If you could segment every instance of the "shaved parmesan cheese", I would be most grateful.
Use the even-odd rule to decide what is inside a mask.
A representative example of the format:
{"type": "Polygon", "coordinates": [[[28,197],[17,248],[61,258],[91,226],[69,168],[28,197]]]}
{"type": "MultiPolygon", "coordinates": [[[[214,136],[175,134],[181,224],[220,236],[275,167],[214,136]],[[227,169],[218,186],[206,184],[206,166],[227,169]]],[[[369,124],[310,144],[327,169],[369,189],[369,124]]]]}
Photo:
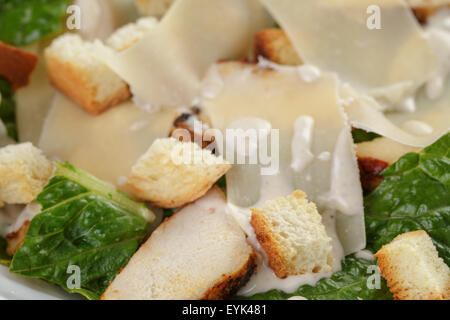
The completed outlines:
{"type": "MultiPolygon", "coordinates": [[[[300,116],[295,120],[294,127],[294,136],[292,140],[291,147],[292,158],[291,167],[294,171],[299,172],[303,171],[314,159],[314,155],[311,151],[312,137],[313,136],[314,120],[311,116],[300,116]]],[[[321,153],[325,153],[329,151],[325,151],[321,153]]]]}
{"type": "Polygon", "coordinates": [[[387,0],[377,1],[375,7],[379,10],[380,28],[371,26],[371,15],[376,15],[376,10],[369,10],[375,3],[371,0],[344,1],[326,0],[261,0],[289,36],[302,60],[323,70],[336,72],[344,81],[348,82],[357,89],[369,93],[377,94],[391,102],[399,103],[427,80],[437,67],[436,56],[410,11],[402,0],[387,0]],[[398,92],[399,84],[403,90],[398,92]]]}
{"type": "Polygon", "coordinates": [[[446,78],[450,73],[450,8],[437,11],[436,15],[429,19],[426,28],[426,32],[431,44],[433,47],[437,55],[441,65],[435,73],[430,81],[428,81],[426,88],[429,99],[438,99],[442,94],[446,78]]]}
{"type": "MultiPolygon", "coordinates": [[[[100,39],[104,40],[114,32],[119,27],[127,23],[134,21],[138,16],[137,10],[134,3],[134,0],[77,0],[73,3],[80,8],[81,17],[79,32],[84,39],[89,40],[100,39]]],[[[75,12],[69,12],[72,14],[75,12]]]]}
{"type": "Polygon", "coordinates": [[[26,50],[31,51],[39,55],[39,62],[31,77],[31,80],[29,85],[17,91],[15,96],[16,102],[16,118],[18,129],[18,134],[20,142],[31,142],[37,146],[44,121],[50,107],[56,91],[49,82],[45,65],[45,60],[43,56],[43,51],[45,47],[44,43],[40,42],[32,46],[27,47],[26,50]]]}
{"type": "Polygon", "coordinates": [[[427,97],[426,90],[420,90],[416,99],[416,109],[414,113],[402,112],[385,113],[381,112],[375,101],[366,96],[360,94],[347,85],[341,86],[341,97],[346,101],[345,110],[349,117],[353,126],[369,131],[374,132],[403,144],[416,147],[425,147],[433,143],[450,130],[450,78],[446,82],[443,94],[439,99],[431,100],[427,97]],[[413,121],[416,125],[412,126],[410,121],[413,121]]]}
{"type": "MultiPolygon", "coordinates": [[[[254,139],[245,139],[245,144],[240,149],[235,146],[235,136],[227,137],[225,143],[225,150],[219,150],[220,154],[225,155],[228,151],[234,159],[241,159],[246,164],[238,164],[233,166],[228,172],[226,176],[227,187],[227,198],[229,202],[244,207],[248,207],[254,205],[260,198],[261,185],[262,181],[261,172],[261,166],[258,162],[258,153],[260,148],[264,148],[263,143],[268,147],[268,138],[271,128],[270,122],[257,118],[241,118],[228,125],[227,129],[238,130],[242,130],[242,132],[249,132],[246,130],[254,130],[258,132],[258,137],[254,139]]],[[[227,159],[230,156],[227,153],[227,159]]]]}
{"type": "Polygon", "coordinates": [[[198,95],[202,78],[210,65],[220,59],[228,59],[245,57],[250,47],[253,35],[262,28],[270,26],[272,22],[258,0],[208,0],[182,0],[175,2],[158,26],[132,47],[119,54],[107,54],[99,48],[99,56],[119,75],[129,84],[134,95],[137,104],[147,109],[163,106],[189,106],[198,95]]]}
{"type": "MultiPolygon", "coordinates": [[[[222,87],[214,97],[208,96],[203,99],[203,106],[214,127],[224,131],[233,121],[243,118],[259,118],[270,122],[273,129],[279,129],[279,154],[274,155],[279,161],[279,169],[277,174],[263,177],[261,183],[249,184],[249,187],[262,189],[247,191],[251,194],[261,194],[258,203],[274,198],[282,191],[291,192],[297,188],[306,192],[311,200],[317,203],[320,209],[336,209],[335,204],[323,200],[331,194],[340,204],[341,213],[356,216],[357,223],[352,224],[350,228],[359,228],[348,233],[342,232],[347,254],[365,247],[364,225],[359,223],[363,218],[362,192],[350,134],[350,128],[342,109],[337,93],[338,81],[334,75],[325,73],[313,82],[304,81],[296,67],[283,67],[276,70],[261,68],[257,66],[233,62],[215,65],[204,82],[206,86],[210,80],[214,83],[222,83],[222,87]],[[305,140],[306,147],[315,158],[303,166],[296,172],[290,167],[295,152],[302,152],[302,146],[292,148],[292,141],[294,137],[294,122],[302,116],[307,116],[314,120],[314,125],[310,127],[311,137],[305,140]],[[318,160],[317,156],[325,153],[332,155],[329,161],[318,160]],[[341,169],[345,174],[345,179],[338,173],[341,169]],[[352,187],[346,192],[339,189],[352,187]],[[221,81],[216,80],[220,75],[221,81]]],[[[232,184],[226,188],[235,188],[232,184]]],[[[231,181],[240,181],[236,178],[231,181]]]]}
{"type": "Polygon", "coordinates": [[[45,123],[39,145],[47,156],[64,161],[68,161],[80,168],[115,186],[124,191],[130,191],[120,183],[120,178],[129,175],[131,168],[140,156],[145,153],[155,139],[168,136],[173,121],[176,117],[176,111],[167,111],[150,114],[139,108],[130,102],[126,102],[98,116],[92,116],[85,112],[63,95],[57,94],[45,123]]]}

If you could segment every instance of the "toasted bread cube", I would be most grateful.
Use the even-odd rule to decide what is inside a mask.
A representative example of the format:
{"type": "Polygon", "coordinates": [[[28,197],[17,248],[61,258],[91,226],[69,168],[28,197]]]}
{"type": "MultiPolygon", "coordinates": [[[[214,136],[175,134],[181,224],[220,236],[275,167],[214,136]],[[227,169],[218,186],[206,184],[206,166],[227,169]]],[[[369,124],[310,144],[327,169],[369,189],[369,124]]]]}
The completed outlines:
{"type": "Polygon", "coordinates": [[[257,33],[254,38],[255,42],[254,47],[255,45],[255,58],[262,57],[273,62],[283,65],[301,65],[302,61],[297,53],[290,40],[284,31],[280,29],[266,29],[257,33]]]}
{"type": "Polygon", "coordinates": [[[417,19],[421,23],[426,23],[428,19],[441,9],[446,8],[450,8],[450,4],[448,0],[406,0],[407,4],[411,7],[417,19]]]}
{"type": "Polygon", "coordinates": [[[327,234],[321,216],[318,212],[315,204],[307,201],[306,194],[302,191],[295,191],[292,195],[268,201],[259,209],[252,209],[251,224],[254,228],[257,239],[267,256],[269,265],[279,278],[309,273],[331,272],[333,263],[331,239],[327,234]]]}
{"type": "Polygon", "coordinates": [[[96,57],[93,52],[92,43],[82,40],[80,36],[75,34],[66,34],[56,39],[46,50],[45,55],[48,75],[51,82],[56,88],[78,104],[89,113],[96,115],[116,105],[130,97],[130,92],[127,84],[113,71],[96,57]]]}
{"type": "Polygon", "coordinates": [[[0,202],[11,204],[27,204],[34,200],[44,187],[52,174],[53,166],[51,162],[43,155],[42,151],[35,147],[30,143],[21,143],[23,144],[10,145],[0,149],[0,202]]]}
{"type": "Polygon", "coordinates": [[[39,57],[35,54],[10,45],[4,43],[0,41],[0,77],[6,78],[11,83],[14,90],[29,85],[31,75],[37,66],[39,57]]]}
{"type": "Polygon", "coordinates": [[[145,16],[154,16],[160,18],[166,13],[171,6],[173,4],[174,0],[135,0],[137,6],[140,13],[141,14],[145,16]]]}
{"type": "Polygon", "coordinates": [[[247,242],[245,234],[237,223],[227,212],[227,205],[223,194],[218,187],[214,187],[201,199],[185,207],[161,224],[130,260],[128,264],[112,282],[101,298],[105,300],[151,300],[168,299],[179,300],[218,299],[230,297],[237,292],[239,288],[245,284],[255,269],[256,257],[253,249],[247,242]]]}
{"type": "Polygon", "coordinates": [[[106,44],[110,47],[118,51],[122,51],[127,49],[144,37],[145,34],[152,29],[158,24],[158,20],[152,17],[139,18],[136,23],[131,23],[124,26],[118,29],[106,40],[106,44]]]}
{"type": "Polygon", "coordinates": [[[212,186],[216,181],[230,169],[231,165],[221,158],[214,155],[209,150],[200,148],[197,144],[190,142],[183,143],[173,138],[157,139],[149,149],[137,162],[133,167],[128,180],[129,185],[140,199],[148,201],[154,206],[166,208],[175,208],[196,200],[203,196],[212,186]]]}
{"type": "Polygon", "coordinates": [[[385,279],[396,300],[450,300],[450,269],[438,255],[438,253],[431,239],[425,231],[420,230],[399,235],[391,242],[380,249],[375,255],[378,260],[378,264],[382,274],[385,279]]]}

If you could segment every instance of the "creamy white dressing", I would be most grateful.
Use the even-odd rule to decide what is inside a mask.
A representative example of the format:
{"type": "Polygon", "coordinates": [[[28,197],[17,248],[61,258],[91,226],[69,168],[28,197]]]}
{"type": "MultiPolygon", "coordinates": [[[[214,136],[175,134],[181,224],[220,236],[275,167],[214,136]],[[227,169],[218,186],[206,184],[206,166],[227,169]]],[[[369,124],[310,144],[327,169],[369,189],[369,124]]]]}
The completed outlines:
{"type": "Polygon", "coordinates": [[[130,125],[129,130],[130,131],[134,132],[139,131],[145,128],[149,125],[149,121],[147,120],[143,120],[135,122],[130,125]]]}
{"type": "Polygon", "coordinates": [[[34,202],[27,205],[10,205],[8,204],[1,208],[0,209],[0,236],[5,237],[9,234],[18,231],[26,221],[31,221],[37,214],[41,212],[41,206],[34,202]]]}
{"type": "Polygon", "coordinates": [[[375,260],[374,256],[372,252],[366,249],[362,250],[361,250],[355,253],[355,257],[359,259],[363,259],[373,261],[375,260]]]}
{"type": "Polygon", "coordinates": [[[331,153],[327,151],[323,151],[325,152],[320,153],[317,157],[318,160],[323,161],[329,161],[331,158],[331,153]]]}
{"type": "MultiPolygon", "coordinates": [[[[215,98],[219,94],[223,87],[224,83],[216,64],[209,69],[207,74],[202,84],[201,96],[202,98],[211,99],[215,98]]],[[[194,98],[194,104],[201,104],[202,99],[198,99],[196,102],[194,98]]]]}
{"type": "Polygon", "coordinates": [[[289,300],[308,300],[308,299],[302,296],[293,296],[289,298],[287,299],[289,300]]]}
{"type": "Polygon", "coordinates": [[[23,226],[26,221],[31,221],[35,216],[41,212],[42,208],[39,204],[35,202],[31,202],[23,208],[24,207],[22,205],[23,210],[21,210],[19,214],[16,218],[14,222],[10,224],[6,230],[6,233],[9,234],[17,231],[23,226]]]}
{"type": "Polygon", "coordinates": [[[410,113],[414,112],[416,107],[415,102],[414,94],[417,89],[413,82],[400,82],[387,87],[379,88],[368,91],[368,95],[374,98],[379,105],[378,109],[380,109],[383,111],[410,112],[410,113]]]}
{"type": "Polygon", "coordinates": [[[24,206],[18,205],[9,205],[7,204],[1,208],[0,209],[0,236],[5,237],[9,232],[8,233],[8,228],[14,223],[22,210],[23,210],[24,206]]]}
{"type": "Polygon", "coordinates": [[[434,129],[428,124],[422,121],[414,120],[409,120],[405,122],[404,122],[402,126],[402,129],[412,134],[419,136],[423,136],[427,135],[432,134],[434,129]]]}
{"type": "Polygon", "coordinates": [[[299,173],[303,171],[314,159],[314,155],[311,151],[311,147],[312,143],[314,126],[314,119],[309,116],[301,116],[295,120],[294,127],[294,134],[291,145],[291,150],[292,158],[291,167],[295,172],[299,173]]]}
{"type": "Polygon", "coordinates": [[[127,23],[132,22],[138,18],[137,11],[133,0],[77,0],[73,3],[80,8],[81,14],[81,20],[79,33],[87,40],[101,39],[105,39],[121,26],[127,23]]]}
{"type": "Polygon", "coordinates": [[[340,212],[347,215],[357,215],[363,213],[362,194],[361,186],[352,182],[356,179],[355,175],[359,175],[359,171],[356,167],[356,157],[348,130],[344,129],[339,136],[332,158],[331,181],[330,191],[320,196],[319,195],[318,204],[323,207],[334,210],[338,210],[340,212]]]}
{"type": "Polygon", "coordinates": [[[441,65],[426,84],[426,89],[427,97],[431,100],[436,100],[443,94],[445,81],[450,71],[450,8],[446,8],[439,11],[429,19],[426,28],[425,26],[425,31],[440,64],[441,65]]]}
{"type": "Polygon", "coordinates": [[[315,66],[311,65],[302,65],[298,67],[298,72],[302,80],[308,83],[314,82],[315,81],[319,79],[321,75],[321,73],[320,69],[315,66]]]}
{"type": "Polygon", "coordinates": [[[227,174],[226,179],[228,188],[227,193],[227,197],[229,202],[239,206],[247,207],[256,203],[260,197],[262,174],[261,175],[262,166],[259,156],[259,149],[263,148],[267,149],[269,135],[271,128],[270,122],[259,118],[241,118],[231,123],[223,133],[225,141],[224,146],[218,145],[219,153],[225,157],[229,162],[234,164],[227,174]],[[228,134],[233,132],[228,130],[241,130],[244,135],[241,140],[245,144],[238,147],[235,134],[228,136],[228,134]],[[252,129],[257,135],[252,139],[245,133],[252,129]]]}

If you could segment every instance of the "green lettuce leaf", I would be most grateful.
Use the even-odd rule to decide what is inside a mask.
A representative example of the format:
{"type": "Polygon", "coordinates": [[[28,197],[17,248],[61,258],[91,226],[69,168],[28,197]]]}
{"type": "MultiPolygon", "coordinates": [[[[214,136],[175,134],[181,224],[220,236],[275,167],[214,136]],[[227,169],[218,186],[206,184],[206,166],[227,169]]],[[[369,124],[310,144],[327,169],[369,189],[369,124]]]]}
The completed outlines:
{"type": "Polygon", "coordinates": [[[311,300],[391,300],[392,296],[387,287],[385,280],[380,276],[379,286],[377,290],[375,275],[376,262],[363,259],[358,259],[353,256],[347,256],[342,263],[342,270],[334,274],[329,278],[324,278],[318,281],[315,286],[304,285],[294,292],[289,294],[278,290],[272,290],[268,292],[254,295],[249,299],[254,300],[284,300],[294,296],[301,296],[311,300]]]}
{"type": "Polygon", "coordinates": [[[18,136],[16,122],[16,115],[15,102],[11,85],[8,80],[4,79],[5,78],[0,78],[0,92],[1,96],[0,109],[0,119],[4,124],[7,130],[9,137],[17,141],[18,140],[18,136]]]}
{"type": "Polygon", "coordinates": [[[4,265],[8,266],[10,263],[11,258],[7,255],[6,250],[6,241],[4,238],[0,237],[0,265],[4,265]]]}
{"type": "Polygon", "coordinates": [[[43,279],[60,286],[69,292],[79,293],[90,299],[98,299],[118,272],[126,265],[146,235],[149,223],[155,218],[144,204],[139,203],[92,176],[68,164],[56,163],[55,175],[37,198],[37,202],[42,206],[42,212],[32,220],[23,244],[14,256],[10,268],[11,272],[31,277],[43,279]],[[72,277],[78,270],[80,276],[78,280],[72,277]]]}
{"type": "Polygon", "coordinates": [[[449,191],[450,183],[450,133],[444,136],[435,143],[418,154],[412,153],[405,155],[394,164],[389,167],[382,173],[384,180],[365,200],[365,211],[368,246],[374,251],[380,250],[381,246],[388,243],[398,235],[409,231],[424,230],[430,235],[440,255],[449,266],[450,264],[450,195],[449,191]]]}
{"type": "Polygon", "coordinates": [[[63,19],[66,13],[66,9],[71,0],[0,0],[0,41],[2,41],[17,46],[24,46],[40,39],[44,37],[52,35],[62,31],[63,19]]]}

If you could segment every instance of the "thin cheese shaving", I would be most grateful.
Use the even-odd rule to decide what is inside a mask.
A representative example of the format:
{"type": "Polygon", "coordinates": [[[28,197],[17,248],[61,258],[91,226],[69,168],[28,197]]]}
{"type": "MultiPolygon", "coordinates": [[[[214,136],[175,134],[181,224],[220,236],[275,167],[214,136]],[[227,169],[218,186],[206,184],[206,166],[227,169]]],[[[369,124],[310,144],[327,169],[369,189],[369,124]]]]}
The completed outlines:
{"type": "Polygon", "coordinates": [[[250,48],[252,36],[260,29],[271,25],[272,21],[260,4],[258,0],[179,0],[172,6],[158,26],[132,47],[119,54],[105,54],[103,50],[99,50],[99,56],[119,75],[129,84],[135,97],[137,104],[147,109],[156,107],[189,106],[198,95],[202,78],[210,65],[221,59],[231,59],[245,57],[250,48]]]}
{"type": "Polygon", "coordinates": [[[353,126],[368,131],[374,132],[398,142],[406,145],[418,147],[425,147],[433,143],[450,130],[450,80],[447,80],[443,95],[438,100],[429,100],[424,90],[419,91],[416,101],[416,111],[412,113],[402,112],[398,112],[383,114],[374,100],[357,92],[347,85],[343,85],[341,89],[341,96],[345,102],[345,110],[349,117],[353,126]],[[410,128],[415,121],[417,129],[410,128]],[[428,130],[423,130],[424,126],[428,130]]]}
{"type": "MultiPolygon", "coordinates": [[[[267,69],[235,62],[214,65],[204,83],[208,89],[202,105],[211,119],[213,127],[224,130],[234,121],[245,118],[259,118],[270,122],[273,129],[279,129],[279,171],[276,175],[264,177],[262,183],[258,184],[261,179],[246,174],[245,179],[255,181],[252,188],[261,188],[260,202],[275,198],[280,191],[300,189],[306,192],[311,200],[317,203],[321,209],[335,209],[335,203],[323,200],[332,198],[340,203],[341,214],[347,214],[358,222],[350,225],[359,229],[341,233],[344,238],[346,254],[365,248],[365,240],[364,225],[359,223],[363,220],[363,211],[362,192],[350,134],[350,128],[342,109],[337,93],[338,81],[333,74],[324,74],[315,81],[311,82],[303,81],[297,67],[281,67],[277,70],[267,69]],[[291,168],[292,154],[291,143],[294,136],[294,122],[301,116],[308,116],[315,120],[312,130],[312,138],[307,147],[315,158],[297,173],[291,168]],[[331,173],[333,167],[338,166],[347,173],[345,180],[331,173]],[[350,187],[352,192],[335,192],[350,187]],[[323,153],[333,155],[332,157],[322,157],[323,153]],[[265,189],[272,190],[267,193],[265,189]]],[[[226,186],[230,189],[236,188],[232,185],[226,186]]],[[[259,194],[250,190],[246,193],[259,194]]],[[[239,181],[239,179],[231,179],[228,181],[239,181]]]]}
{"type": "Polygon", "coordinates": [[[289,36],[302,60],[323,70],[336,72],[343,81],[348,82],[357,89],[367,93],[381,93],[381,98],[400,103],[404,98],[429,79],[437,66],[436,57],[429,43],[422,33],[418,24],[404,2],[400,0],[382,0],[375,3],[371,0],[346,1],[342,0],[261,0],[289,36]],[[398,95],[399,84],[403,91],[398,95]],[[376,25],[378,17],[380,24],[376,25]],[[391,94],[392,89],[395,94],[391,94]]]}
{"type": "Polygon", "coordinates": [[[45,123],[39,145],[46,155],[63,161],[67,161],[107,182],[111,183],[124,191],[129,191],[126,186],[121,183],[122,177],[127,177],[132,167],[140,156],[145,153],[155,139],[168,136],[173,121],[176,117],[176,112],[168,110],[150,114],[137,107],[132,102],[126,102],[98,116],[92,116],[81,109],[73,102],[64,96],[57,94],[45,123]]]}

